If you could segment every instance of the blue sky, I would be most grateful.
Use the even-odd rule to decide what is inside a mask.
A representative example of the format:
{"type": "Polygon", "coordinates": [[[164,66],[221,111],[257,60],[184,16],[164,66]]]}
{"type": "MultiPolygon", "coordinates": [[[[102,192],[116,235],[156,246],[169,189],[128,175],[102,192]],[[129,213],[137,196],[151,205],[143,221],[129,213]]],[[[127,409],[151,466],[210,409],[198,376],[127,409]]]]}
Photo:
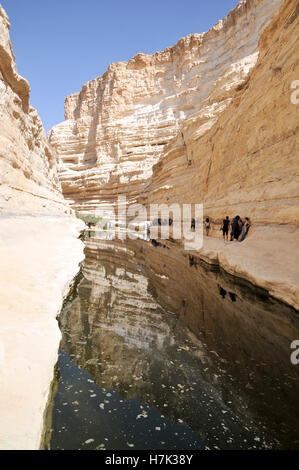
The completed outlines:
{"type": "Polygon", "coordinates": [[[191,33],[200,33],[207,30],[237,5],[238,0],[85,0],[0,0],[10,18],[11,26],[11,38],[19,73],[29,80],[31,87],[31,104],[36,107],[47,131],[54,125],[64,120],[64,99],[67,95],[80,90],[84,83],[104,73],[110,62],[126,61],[141,51],[150,54],[175,44],[178,39],[191,33]]]}

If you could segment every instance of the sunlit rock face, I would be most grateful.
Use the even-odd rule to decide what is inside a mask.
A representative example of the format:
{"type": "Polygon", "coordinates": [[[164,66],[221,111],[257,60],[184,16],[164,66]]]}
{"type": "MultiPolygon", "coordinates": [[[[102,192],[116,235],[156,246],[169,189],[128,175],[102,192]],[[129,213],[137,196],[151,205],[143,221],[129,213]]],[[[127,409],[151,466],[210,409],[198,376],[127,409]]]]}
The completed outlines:
{"type": "MultiPolygon", "coordinates": [[[[294,84],[299,76],[298,58],[294,52],[297,46],[298,36],[298,2],[293,0],[283,2],[279,11],[262,33],[258,45],[259,55],[256,64],[243,84],[237,85],[231,92],[229,105],[212,120],[204,108],[183,121],[183,134],[169,144],[164,150],[164,156],[155,167],[146,194],[142,201],[151,203],[164,202],[204,203],[204,216],[209,216],[212,223],[212,236],[220,236],[219,227],[225,215],[231,216],[238,214],[242,217],[249,216],[255,224],[286,224],[298,226],[298,199],[299,195],[298,166],[298,105],[292,97],[294,84]]],[[[268,3],[272,8],[273,2],[258,2],[259,7],[268,3]]],[[[215,102],[225,103],[222,99],[217,98],[215,102]]],[[[213,103],[211,94],[208,104],[213,103]]],[[[260,11],[257,5],[255,12],[260,11]]],[[[219,88],[214,90],[219,94],[219,88]]]]}
{"type": "MultiPolygon", "coordinates": [[[[241,87],[258,58],[258,43],[261,33],[281,4],[281,0],[244,0],[225,19],[220,21],[208,32],[201,34],[193,34],[179,40],[176,45],[153,55],[139,54],[129,61],[111,64],[105,74],[85,84],[80,92],[67,97],[65,101],[65,115],[66,121],[54,127],[50,133],[51,144],[56,148],[61,165],[60,176],[64,193],[80,210],[88,210],[114,203],[117,195],[126,195],[130,203],[139,196],[145,194],[153,171],[153,165],[164,160],[166,149],[169,156],[169,144],[173,150],[170,164],[173,169],[179,164],[183,171],[168,173],[162,186],[166,190],[186,184],[181,175],[189,172],[196,157],[190,142],[195,142],[210,129],[215,127],[219,116],[230,103],[237,87],[241,87]],[[196,120],[196,129],[191,134],[186,122],[191,119],[196,120]]],[[[157,191],[160,185],[154,184],[150,190],[157,191]]],[[[165,201],[165,190],[162,196],[165,201]]]]}
{"type": "Polygon", "coordinates": [[[0,449],[37,449],[40,444],[43,428],[44,411],[46,407],[60,340],[60,331],[56,319],[73,278],[79,268],[79,263],[83,258],[83,244],[78,238],[83,223],[71,215],[71,209],[63,197],[57,175],[55,153],[48,142],[40,119],[29,103],[29,83],[18,74],[9,37],[9,23],[7,15],[0,5],[0,260],[0,301],[0,449]]]}
{"type": "Polygon", "coordinates": [[[22,212],[27,211],[50,212],[69,212],[68,206],[62,197],[60,184],[57,176],[56,159],[55,153],[47,140],[42,123],[36,111],[29,103],[30,88],[27,80],[18,74],[14,56],[9,36],[10,23],[7,16],[0,4],[0,213],[10,210],[22,212]]]}

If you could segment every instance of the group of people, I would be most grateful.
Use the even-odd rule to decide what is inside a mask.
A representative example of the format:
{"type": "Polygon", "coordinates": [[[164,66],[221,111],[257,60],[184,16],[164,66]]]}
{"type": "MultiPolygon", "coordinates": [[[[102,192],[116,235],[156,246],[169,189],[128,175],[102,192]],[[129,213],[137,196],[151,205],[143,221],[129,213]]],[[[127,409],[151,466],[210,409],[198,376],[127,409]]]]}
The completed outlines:
{"type": "MultiPolygon", "coordinates": [[[[230,233],[230,241],[237,240],[241,242],[245,239],[248,233],[251,226],[250,218],[245,217],[245,221],[242,220],[238,214],[231,222],[228,215],[223,221],[222,227],[220,229],[223,234],[223,239],[228,241],[229,231],[230,233]]],[[[210,221],[208,216],[205,221],[206,236],[209,236],[210,226],[210,221]]]]}
{"type": "Polygon", "coordinates": [[[242,220],[238,214],[232,221],[230,221],[228,215],[223,221],[222,231],[223,233],[223,239],[229,240],[228,239],[228,235],[229,227],[231,228],[230,233],[230,241],[237,240],[241,242],[245,239],[248,233],[251,226],[251,222],[249,218],[245,216],[245,221],[242,220]]]}

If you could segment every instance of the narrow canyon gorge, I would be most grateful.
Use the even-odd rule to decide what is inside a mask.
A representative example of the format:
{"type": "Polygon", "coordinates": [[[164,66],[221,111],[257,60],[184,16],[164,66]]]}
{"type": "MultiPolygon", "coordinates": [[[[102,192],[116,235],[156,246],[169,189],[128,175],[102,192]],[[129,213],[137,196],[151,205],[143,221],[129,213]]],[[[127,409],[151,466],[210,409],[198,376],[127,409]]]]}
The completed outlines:
{"type": "Polygon", "coordinates": [[[241,2],[224,20],[220,20],[210,31],[180,39],[176,45],[153,55],[139,54],[129,61],[111,64],[104,75],[83,85],[81,92],[68,96],[65,101],[65,121],[52,129],[49,134],[50,142],[57,152],[59,161],[59,174],[64,195],[77,210],[89,212],[101,208],[104,214],[115,207],[119,196],[126,196],[128,205],[140,202],[147,207],[151,204],[203,204],[204,217],[208,216],[212,222],[211,234],[219,238],[222,220],[226,215],[248,217],[253,221],[253,228],[248,239],[241,247],[225,246],[217,240],[205,240],[201,253],[206,260],[221,264],[224,269],[265,288],[278,298],[297,308],[299,304],[297,265],[293,252],[298,253],[298,106],[291,103],[292,85],[298,77],[298,5],[296,1],[264,0],[248,0],[241,2]]]}
{"type": "MultiPolygon", "coordinates": [[[[211,224],[210,237],[205,236],[200,250],[184,249],[184,240],[165,240],[155,248],[140,241],[125,248],[117,241],[118,256],[110,245],[85,240],[84,280],[79,285],[79,297],[73,302],[72,324],[63,313],[61,321],[65,332],[60,347],[76,358],[76,364],[93,375],[98,386],[103,378],[114,389],[113,372],[95,370],[100,345],[104,344],[107,355],[123,367],[120,380],[128,389],[132,374],[140,375],[152,343],[160,350],[170,337],[176,342],[172,321],[162,322],[165,312],[176,313],[188,328],[196,345],[203,324],[209,349],[217,351],[217,337],[226,339],[220,354],[232,366],[240,360],[245,368],[247,351],[255,344],[254,361],[270,361],[275,344],[275,361],[287,353],[287,341],[296,333],[299,304],[299,280],[297,262],[299,251],[298,90],[299,86],[298,21],[298,0],[242,0],[228,15],[208,31],[181,38],[175,45],[152,55],[140,53],[127,62],[111,63],[104,74],[84,84],[81,90],[65,98],[65,121],[53,127],[47,137],[38,113],[30,104],[30,85],[18,72],[9,35],[9,18],[0,4],[0,295],[1,299],[0,360],[0,449],[36,449],[44,445],[45,417],[61,336],[57,318],[84,257],[84,244],[78,236],[86,227],[82,220],[100,213],[108,221],[120,198],[125,197],[129,208],[141,203],[147,209],[153,204],[203,204],[203,218],[209,217],[211,224]],[[251,219],[252,227],[243,243],[225,243],[222,238],[222,221],[228,214],[231,219],[237,214],[251,219]],[[221,283],[220,292],[228,292],[236,278],[248,287],[236,286],[231,298],[242,299],[241,309],[226,304],[227,323],[218,313],[221,309],[221,298],[213,297],[221,283]],[[89,328],[102,331],[91,340],[92,348],[89,352],[84,342],[75,350],[75,337],[87,328],[83,321],[88,291],[89,328]],[[244,332],[237,351],[228,346],[230,336],[240,336],[244,332]],[[197,281],[187,269],[203,264],[208,271],[196,271],[197,281]],[[248,286],[259,289],[253,309],[248,286]],[[110,316],[106,317],[105,308],[116,318],[117,328],[113,329],[110,316]],[[140,309],[141,319],[131,310],[132,306],[140,309]],[[106,288],[112,278],[113,292],[106,288]],[[138,347],[138,356],[133,354],[133,347],[138,347]]],[[[252,417],[243,402],[232,399],[239,419],[233,433],[237,440],[245,415],[252,417]]],[[[210,372],[203,374],[202,383],[213,381],[221,415],[222,400],[230,385],[225,383],[220,394],[210,372]]],[[[148,389],[154,404],[159,395],[145,380],[136,385],[145,401],[148,389]]],[[[186,422],[202,437],[201,432],[186,411],[186,422]]],[[[255,428],[253,424],[244,437],[254,444],[255,428]]],[[[281,374],[290,374],[288,361],[281,361],[281,374]]],[[[261,390],[265,367],[258,372],[256,380],[261,390]]],[[[203,434],[209,446],[213,447],[208,425],[203,434]]],[[[240,377],[239,387],[248,386],[245,372],[240,377]]],[[[255,409],[269,409],[260,397],[255,409]]],[[[192,368],[205,353],[199,352],[192,360],[192,368]]],[[[248,390],[244,403],[253,399],[248,390]]],[[[178,419],[176,413],[170,414],[169,420],[178,419]]],[[[284,443],[291,434],[288,427],[284,443]]],[[[51,445],[58,445],[55,435],[51,445]]]]}

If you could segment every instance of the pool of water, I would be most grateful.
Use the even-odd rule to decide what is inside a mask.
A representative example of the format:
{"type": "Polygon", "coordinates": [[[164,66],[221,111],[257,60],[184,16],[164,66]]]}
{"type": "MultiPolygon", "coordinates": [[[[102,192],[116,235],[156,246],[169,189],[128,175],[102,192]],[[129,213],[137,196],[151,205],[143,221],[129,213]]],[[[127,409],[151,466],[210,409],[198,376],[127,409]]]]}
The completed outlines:
{"type": "Polygon", "coordinates": [[[75,294],[65,305],[60,316],[62,338],[52,400],[48,409],[46,449],[104,449],[108,450],[171,449],[187,450],[202,449],[232,449],[299,448],[299,411],[299,366],[292,365],[290,359],[290,343],[299,337],[299,321],[298,312],[272,299],[266,292],[231,277],[220,270],[208,268],[198,260],[174,246],[153,246],[144,240],[102,241],[91,238],[86,241],[85,260],[75,294]]]}

